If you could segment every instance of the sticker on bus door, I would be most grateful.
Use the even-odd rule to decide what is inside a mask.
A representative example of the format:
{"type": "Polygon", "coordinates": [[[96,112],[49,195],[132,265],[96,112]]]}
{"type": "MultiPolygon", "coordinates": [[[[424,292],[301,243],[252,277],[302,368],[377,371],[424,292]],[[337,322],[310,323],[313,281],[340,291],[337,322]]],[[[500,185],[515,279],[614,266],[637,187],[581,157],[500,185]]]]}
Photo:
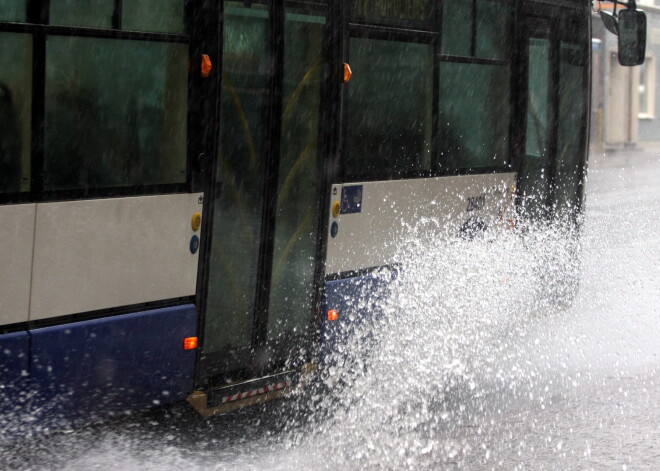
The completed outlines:
{"type": "Polygon", "coordinates": [[[346,186],[342,187],[341,200],[341,214],[361,213],[362,207],[363,185],[355,185],[351,186],[346,186]]]}

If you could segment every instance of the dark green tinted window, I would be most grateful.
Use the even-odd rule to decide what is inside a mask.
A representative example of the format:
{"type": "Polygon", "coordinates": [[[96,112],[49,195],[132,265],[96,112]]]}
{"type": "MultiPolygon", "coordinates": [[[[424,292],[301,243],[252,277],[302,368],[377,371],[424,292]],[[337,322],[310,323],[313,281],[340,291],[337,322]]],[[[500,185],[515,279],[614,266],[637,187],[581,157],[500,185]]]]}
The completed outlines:
{"type": "Polygon", "coordinates": [[[309,325],[313,295],[314,263],[317,238],[317,218],[318,212],[317,189],[319,174],[319,121],[321,113],[320,100],[324,74],[323,45],[325,18],[287,12],[285,22],[283,103],[282,110],[282,133],[277,200],[277,212],[269,319],[269,337],[273,338],[285,333],[302,334],[309,325]]]}
{"type": "Polygon", "coordinates": [[[477,19],[476,26],[477,30],[476,39],[476,57],[490,59],[496,59],[505,60],[509,58],[508,23],[509,8],[507,2],[499,0],[479,0],[477,3],[477,19]]]}
{"type": "Polygon", "coordinates": [[[367,23],[371,23],[393,25],[426,25],[431,26],[433,19],[433,8],[435,4],[435,0],[352,0],[352,20],[367,23]]]}
{"type": "Polygon", "coordinates": [[[25,21],[26,15],[26,0],[0,0],[0,21],[14,21],[21,22],[25,21]]]}
{"type": "Polygon", "coordinates": [[[0,33],[0,193],[11,193],[29,190],[30,176],[32,70],[32,40],[31,35],[11,33],[0,33]]]}
{"type": "Polygon", "coordinates": [[[510,11],[509,4],[506,0],[452,0],[443,2],[442,33],[442,54],[504,60],[508,59],[509,49],[508,17],[510,11]]]}
{"type": "Polygon", "coordinates": [[[379,175],[383,177],[401,176],[407,173],[430,170],[430,155],[432,127],[432,77],[433,49],[430,45],[367,39],[352,38],[350,44],[350,62],[354,75],[349,83],[348,130],[348,150],[344,165],[345,174],[356,177],[363,175],[379,175]]]}
{"type": "Polygon", "coordinates": [[[557,161],[557,201],[559,211],[570,211],[575,209],[583,155],[585,151],[584,146],[584,137],[587,108],[587,98],[585,82],[585,70],[587,62],[586,52],[583,46],[562,42],[560,48],[559,106],[557,161]]]}
{"type": "Polygon", "coordinates": [[[174,33],[184,33],[184,0],[124,0],[122,3],[122,29],[128,30],[161,32],[174,33]]]}
{"type": "Polygon", "coordinates": [[[45,121],[44,189],[49,190],[112,187],[186,182],[186,136],[188,47],[184,44],[177,44],[74,37],[48,37],[47,44],[45,121]]]}
{"type": "Polygon", "coordinates": [[[245,9],[242,2],[225,2],[222,75],[220,148],[217,179],[222,187],[214,207],[213,236],[204,350],[208,352],[250,344],[258,273],[259,247],[262,225],[263,189],[265,174],[265,145],[267,129],[267,108],[270,79],[270,59],[269,50],[270,32],[268,11],[258,4],[245,9]]]}
{"type": "Polygon", "coordinates": [[[526,152],[520,185],[520,189],[524,199],[524,205],[528,214],[541,215],[545,211],[548,197],[551,155],[551,99],[552,95],[551,78],[551,44],[549,39],[541,38],[530,38],[528,44],[528,58],[529,62],[528,83],[528,97],[526,123],[526,152]]]}
{"type": "Polygon", "coordinates": [[[111,28],[112,24],[112,18],[114,11],[114,0],[50,0],[50,25],[59,25],[104,28],[111,28]]]}
{"type": "Polygon", "coordinates": [[[469,168],[500,167],[509,164],[509,151],[508,134],[510,110],[509,93],[509,66],[442,62],[440,66],[439,111],[439,125],[438,136],[440,165],[454,169],[469,168]]]}
{"type": "Polygon", "coordinates": [[[530,38],[528,47],[529,67],[528,82],[529,86],[526,143],[526,151],[527,155],[547,161],[548,157],[550,109],[550,43],[548,39],[530,38]]]}
{"type": "MultiPolygon", "coordinates": [[[[178,33],[184,33],[184,14],[185,0],[126,0],[121,3],[121,29],[127,30],[178,33]]],[[[100,28],[109,28],[113,26],[112,21],[115,10],[115,0],[52,0],[50,4],[50,25],[61,25],[100,28]]]]}
{"type": "Polygon", "coordinates": [[[472,49],[471,40],[472,42],[473,20],[473,0],[452,0],[443,2],[442,27],[442,44],[441,51],[443,54],[464,56],[470,56],[472,49]]]}

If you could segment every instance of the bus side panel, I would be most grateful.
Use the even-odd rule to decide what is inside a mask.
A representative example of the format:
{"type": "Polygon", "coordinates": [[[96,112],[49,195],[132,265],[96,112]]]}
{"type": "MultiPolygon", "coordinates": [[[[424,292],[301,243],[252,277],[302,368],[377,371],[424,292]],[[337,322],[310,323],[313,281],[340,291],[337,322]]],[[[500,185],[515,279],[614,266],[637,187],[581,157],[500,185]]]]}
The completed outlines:
{"type": "Polygon", "coordinates": [[[343,346],[350,341],[352,336],[357,336],[361,342],[368,342],[372,337],[373,330],[371,326],[381,318],[383,306],[390,293],[391,284],[398,278],[399,274],[397,270],[384,269],[364,275],[325,282],[324,316],[322,321],[321,332],[320,363],[331,363],[339,359],[333,357],[333,353],[342,354],[343,346]],[[337,319],[331,320],[329,312],[333,312],[337,319]]]}
{"type": "Polygon", "coordinates": [[[333,185],[331,203],[329,210],[329,229],[326,262],[326,273],[333,274],[403,263],[401,248],[409,243],[409,237],[419,238],[456,237],[464,226],[485,227],[497,226],[503,213],[513,205],[513,191],[516,175],[512,173],[488,174],[385,181],[361,182],[333,185]],[[334,205],[338,205],[339,213],[335,216],[332,211],[334,205]]]}
{"type": "Polygon", "coordinates": [[[23,395],[27,387],[27,380],[29,368],[29,356],[30,340],[27,332],[23,331],[0,335],[0,416],[6,417],[14,414],[20,411],[20,405],[23,400],[23,395]]]}
{"type": "Polygon", "coordinates": [[[29,306],[30,286],[32,271],[32,257],[36,204],[19,204],[15,205],[0,206],[0,269],[0,325],[29,321],[29,306]]]}
{"type": "Polygon", "coordinates": [[[47,203],[37,204],[30,320],[35,320],[194,295],[196,290],[198,258],[197,244],[193,251],[193,240],[199,240],[199,230],[193,229],[191,221],[194,214],[202,212],[202,193],[192,194],[178,194],[47,203]]]}
{"type": "Polygon", "coordinates": [[[183,350],[183,338],[196,335],[196,310],[194,305],[186,305],[32,330],[32,357],[31,378],[37,395],[35,412],[40,412],[50,419],[65,418],[74,422],[86,422],[102,416],[115,414],[184,399],[192,388],[195,350],[183,350]]]}

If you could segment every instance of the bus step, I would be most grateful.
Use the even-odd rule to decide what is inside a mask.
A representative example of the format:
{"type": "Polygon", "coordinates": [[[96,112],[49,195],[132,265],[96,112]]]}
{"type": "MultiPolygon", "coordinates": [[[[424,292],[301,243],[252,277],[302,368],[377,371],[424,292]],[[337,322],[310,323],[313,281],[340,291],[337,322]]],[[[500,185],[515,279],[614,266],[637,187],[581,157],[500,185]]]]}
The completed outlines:
{"type": "Polygon", "coordinates": [[[261,403],[285,396],[298,388],[303,387],[308,377],[315,370],[312,364],[306,364],[299,370],[292,370],[261,378],[254,379],[211,389],[206,391],[193,391],[187,398],[187,402],[201,415],[205,418],[234,411],[241,408],[261,403]]]}

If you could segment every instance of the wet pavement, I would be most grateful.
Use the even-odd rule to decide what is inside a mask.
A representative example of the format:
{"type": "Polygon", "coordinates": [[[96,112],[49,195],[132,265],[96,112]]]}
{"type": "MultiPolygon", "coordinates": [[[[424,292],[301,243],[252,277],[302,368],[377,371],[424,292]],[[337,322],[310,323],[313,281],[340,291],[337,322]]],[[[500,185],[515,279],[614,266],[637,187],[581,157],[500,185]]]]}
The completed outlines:
{"type": "Polygon", "coordinates": [[[660,219],[660,149],[646,149],[611,152],[606,155],[592,155],[587,194],[587,212],[583,242],[583,270],[580,291],[572,308],[539,321],[525,333],[541,341],[532,352],[517,351],[517,358],[527,357],[531,371],[542,365],[536,385],[530,387],[527,399],[520,395],[499,417],[457,436],[471,449],[452,467],[463,469],[564,469],[623,470],[660,469],[660,237],[657,232],[660,219]]]}

